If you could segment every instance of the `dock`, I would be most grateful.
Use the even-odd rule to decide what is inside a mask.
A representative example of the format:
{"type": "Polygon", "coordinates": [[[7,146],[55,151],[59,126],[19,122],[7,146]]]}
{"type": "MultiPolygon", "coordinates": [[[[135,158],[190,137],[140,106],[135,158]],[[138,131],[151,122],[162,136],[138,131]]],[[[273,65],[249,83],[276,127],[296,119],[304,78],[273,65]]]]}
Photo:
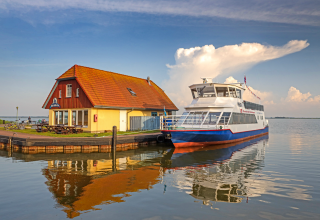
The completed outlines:
{"type": "MultiPolygon", "coordinates": [[[[106,153],[111,152],[112,140],[112,136],[102,137],[77,137],[73,138],[65,137],[49,137],[39,136],[21,137],[13,135],[7,135],[0,134],[0,150],[5,150],[15,152],[31,154],[44,153],[106,153]]],[[[145,146],[152,145],[156,144],[160,142],[162,143],[164,139],[161,133],[146,133],[148,134],[125,135],[117,136],[116,151],[125,151],[131,149],[136,149],[140,146],[145,146]]],[[[167,142],[169,147],[172,143],[167,142]]]]}

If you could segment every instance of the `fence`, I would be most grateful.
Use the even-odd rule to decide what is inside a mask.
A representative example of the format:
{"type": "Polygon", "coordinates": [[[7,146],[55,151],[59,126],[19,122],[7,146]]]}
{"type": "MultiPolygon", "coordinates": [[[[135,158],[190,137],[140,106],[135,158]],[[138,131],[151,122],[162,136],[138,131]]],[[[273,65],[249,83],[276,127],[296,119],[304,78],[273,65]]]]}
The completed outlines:
{"type": "Polygon", "coordinates": [[[162,116],[130,116],[130,129],[131,131],[144,130],[155,130],[160,129],[161,124],[161,120],[162,116]]]}

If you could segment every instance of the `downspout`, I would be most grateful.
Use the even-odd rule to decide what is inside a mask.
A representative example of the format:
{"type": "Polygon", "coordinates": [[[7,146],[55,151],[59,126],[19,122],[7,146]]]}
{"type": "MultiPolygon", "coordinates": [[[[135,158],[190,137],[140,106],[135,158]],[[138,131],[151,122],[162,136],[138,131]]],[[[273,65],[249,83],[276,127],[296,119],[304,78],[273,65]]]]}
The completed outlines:
{"type": "Polygon", "coordinates": [[[129,128],[128,124],[129,125],[128,121],[129,123],[129,113],[133,111],[135,109],[133,108],[129,111],[127,111],[127,131],[128,129],[129,131],[128,126],[129,128]]]}

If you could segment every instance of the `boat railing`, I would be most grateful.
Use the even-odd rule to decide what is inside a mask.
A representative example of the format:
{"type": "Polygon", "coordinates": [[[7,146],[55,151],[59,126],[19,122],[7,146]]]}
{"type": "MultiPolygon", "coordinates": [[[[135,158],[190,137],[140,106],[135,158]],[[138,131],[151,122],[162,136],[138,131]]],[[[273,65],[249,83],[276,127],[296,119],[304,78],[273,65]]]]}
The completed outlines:
{"type": "Polygon", "coordinates": [[[211,116],[210,121],[205,119],[207,118],[204,116],[189,118],[186,117],[186,115],[171,115],[167,116],[163,116],[161,120],[161,130],[179,130],[200,129],[228,129],[228,126],[229,116],[223,116],[219,117],[215,116],[216,117],[212,117],[211,116]]]}

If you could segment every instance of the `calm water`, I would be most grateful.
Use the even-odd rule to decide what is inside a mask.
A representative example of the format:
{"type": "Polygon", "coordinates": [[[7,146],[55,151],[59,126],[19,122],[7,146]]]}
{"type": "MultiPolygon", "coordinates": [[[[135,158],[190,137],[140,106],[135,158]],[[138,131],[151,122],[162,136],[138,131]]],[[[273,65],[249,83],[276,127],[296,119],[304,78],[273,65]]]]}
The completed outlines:
{"type": "Polygon", "coordinates": [[[298,219],[320,219],[320,140],[319,136],[320,120],[283,120],[269,119],[270,129],[269,137],[263,137],[246,142],[213,148],[176,150],[172,148],[157,146],[117,153],[117,171],[113,173],[111,154],[47,154],[25,155],[15,153],[9,157],[8,152],[0,151],[0,219],[62,219],[66,218],[83,219],[150,219],[154,220],[169,219],[298,219]]]}

